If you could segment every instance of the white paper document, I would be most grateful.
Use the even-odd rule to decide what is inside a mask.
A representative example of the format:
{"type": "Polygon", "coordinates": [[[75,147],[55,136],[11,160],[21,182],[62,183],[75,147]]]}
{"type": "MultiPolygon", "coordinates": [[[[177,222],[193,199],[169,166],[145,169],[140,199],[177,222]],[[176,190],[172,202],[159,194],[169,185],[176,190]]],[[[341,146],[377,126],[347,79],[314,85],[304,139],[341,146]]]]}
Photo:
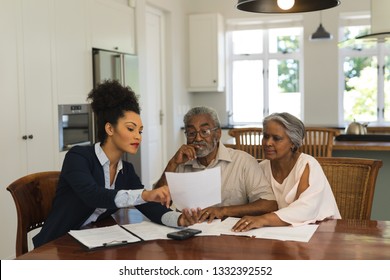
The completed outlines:
{"type": "MultiPolygon", "coordinates": [[[[203,231],[195,236],[211,236],[228,235],[245,236],[258,238],[282,240],[283,241],[289,241],[308,242],[315,232],[319,225],[312,225],[314,224],[294,227],[290,226],[276,227],[265,227],[257,229],[253,229],[246,232],[234,232],[230,229],[235,225],[239,218],[233,218],[229,217],[223,221],[216,219],[209,223],[205,222],[188,226],[191,228],[203,231]]],[[[123,225],[122,227],[140,237],[141,239],[146,240],[167,239],[167,233],[180,230],[180,228],[173,228],[161,225],[148,221],[144,221],[140,223],[123,225]]]]}
{"type": "Polygon", "coordinates": [[[290,241],[309,242],[310,238],[312,237],[318,226],[313,224],[301,226],[294,227],[290,226],[274,227],[264,227],[250,230],[246,232],[234,232],[230,229],[238,222],[239,218],[228,218],[223,221],[220,220],[216,220],[209,224],[205,222],[201,224],[197,224],[190,226],[190,228],[201,229],[202,231],[201,235],[233,235],[253,237],[260,238],[281,240],[286,241],[290,241]]]}
{"type": "Polygon", "coordinates": [[[90,249],[94,248],[103,247],[107,247],[136,242],[141,241],[140,239],[135,236],[118,225],[96,228],[77,230],[73,230],[69,231],[69,234],[90,249]]]}
{"type": "Polygon", "coordinates": [[[217,236],[221,235],[222,232],[226,232],[226,225],[221,223],[221,219],[215,219],[210,223],[209,223],[206,221],[202,223],[198,223],[188,227],[190,228],[197,229],[202,231],[202,232],[196,235],[201,236],[217,236]]]}
{"type": "MultiPolygon", "coordinates": [[[[73,237],[90,249],[101,247],[107,247],[136,242],[143,240],[169,239],[167,236],[168,233],[180,230],[182,228],[174,228],[161,225],[148,221],[144,221],[140,223],[122,225],[122,226],[117,225],[105,227],[80,230],[73,230],[68,233],[73,237]]],[[[195,224],[189,227],[203,231],[196,236],[209,236],[230,235],[245,236],[258,238],[273,239],[288,241],[308,242],[318,227],[318,225],[307,225],[294,227],[290,226],[278,227],[265,227],[257,229],[253,229],[246,232],[234,232],[230,230],[240,218],[228,218],[223,221],[216,219],[210,223],[204,222],[199,224],[195,224]]]]}
{"type": "Polygon", "coordinates": [[[165,172],[173,203],[180,210],[187,208],[195,208],[200,207],[202,209],[216,204],[221,203],[221,175],[220,167],[208,169],[198,172],[180,173],[165,172]]]}
{"type": "Polygon", "coordinates": [[[179,228],[173,228],[162,225],[157,224],[149,221],[142,221],[144,222],[134,224],[130,224],[122,225],[123,228],[130,231],[144,240],[169,239],[167,236],[168,233],[180,230],[179,228]]]}

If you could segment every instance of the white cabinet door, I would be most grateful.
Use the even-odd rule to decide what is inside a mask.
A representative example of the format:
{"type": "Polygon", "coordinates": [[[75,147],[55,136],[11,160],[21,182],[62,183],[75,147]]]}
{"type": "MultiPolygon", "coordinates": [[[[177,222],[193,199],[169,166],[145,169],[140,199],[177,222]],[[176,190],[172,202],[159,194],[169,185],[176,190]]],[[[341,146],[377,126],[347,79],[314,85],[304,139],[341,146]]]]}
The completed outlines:
{"type": "MultiPolygon", "coordinates": [[[[25,150],[21,144],[24,143],[20,137],[20,125],[25,117],[20,115],[20,103],[19,92],[20,84],[18,78],[21,65],[19,62],[19,52],[17,42],[20,41],[18,22],[20,21],[20,2],[13,0],[1,1],[0,18],[0,32],[1,36],[0,51],[0,93],[2,108],[0,111],[0,129],[1,133],[0,142],[0,156],[1,154],[0,167],[1,172],[0,183],[4,189],[11,181],[21,174],[20,169],[25,170],[26,166],[23,162],[23,157],[25,154],[25,150]]],[[[4,195],[10,198],[9,194],[3,191],[4,195]]]]}
{"type": "Polygon", "coordinates": [[[134,8],[130,7],[126,3],[120,4],[121,3],[105,0],[92,0],[91,3],[91,13],[90,13],[92,37],[92,47],[108,50],[113,50],[126,53],[133,54],[135,53],[135,15],[134,8]]]}
{"type": "Polygon", "coordinates": [[[34,1],[22,0],[22,11],[23,25],[22,32],[23,44],[22,48],[23,56],[23,72],[20,76],[20,80],[23,85],[22,93],[24,97],[24,103],[25,117],[24,121],[25,125],[20,137],[26,135],[28,139],[24,140],[27,144],[27,172],[30,173],[40,171],[44,171],[53,169],[55,165],[55,152],[59,153],[57,147],[55,140],[55,123],[53,121],[56,110],[54,106],[52,92],[52,75],[51,20],[50,0],[38,0],[34,1]]]}
{"type": "Polygon", "coordinates": [[[189,86],[189,91],[197,92],[212,91],[224,91],[225,85],[224,58],[224,32],[222,15],[216,14],[197,14],[189,16],[189,49],[190,53],[189,86]]]}
{"type": "Polygon", "coordinates": [[[11,0],[2,8],[6,11],[1,16],[1,26],[2,42],[0,46],[0,90],[3,107],[0,114],[2,120],[1,125],[2,136],[0,141],[2,160],[1,169],[5,177],[16,178],[36,171],[51,170],[55,167],[55,151],[54,147],[56,143],[54,140],[55,134],[53,118],[56,111],[53,105],[52,90],[51,59],[50,6],[50,0],[38,0],[34,1],[22,0],[11,0]]]}
{"type": "Polygon", "coordinates": [[[13,0],[2,0],[0,11],[0,32],[1,36],[0,51],[0,95],[1,99],[0,120],[0,129],[1,133],[0,140],[0,185],[3,189],[0,193],[0,206],[1,204],[0,219],[3,225],[1,230],[0,249],[0,260],[9,259],[15,257],[16,224],[17,224],[16,208],[11,196],[5,189],[7,186],[21,174],[20,169],[25,170],[22,165],[25,152],[21,144],[22,140],[19,138],[21,117],[19,113],[18,68],[19,70],[18,57],[18,30],[17,22],[19,18],[17,1],[13,0]]]}
{"type": "Polygon", "coordinates": [[[88,93],[92,88],[92,53],[87,31],[88,21],[87,17],[88,11],[87,1],[73,0],[55,0],[53,34],[55,49],[55,56],[53,64],[54,78],[56,81],[55,86],[55,90],[57,94],[58,104],[69,104],[86,103],[86,98],[88,93]]]}

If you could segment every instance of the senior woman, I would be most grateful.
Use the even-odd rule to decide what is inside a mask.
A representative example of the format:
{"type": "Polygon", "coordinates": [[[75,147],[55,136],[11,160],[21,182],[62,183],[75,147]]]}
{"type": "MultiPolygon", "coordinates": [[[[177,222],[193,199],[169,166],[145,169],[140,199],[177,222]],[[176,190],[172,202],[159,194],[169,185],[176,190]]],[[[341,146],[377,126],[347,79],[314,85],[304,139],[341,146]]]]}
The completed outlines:
{"type": "Polygon", "coordinates": [[[302,144],[305,134],[305,128],[303,123],[299,119],[288,113],[275,113],[270,115],[263,120],[263,137],[262,142],[265,158],[259,165],[264,172],[267,182],[273,189],[278,205],[279,210],[266,214],[258,216],[245,216],[238,221],[233,228],[233,231],[245,231],[266,226],[297,226],[312,223],[326,219],[339,219],[341,218],[333,193],[321,166],[315,158],[309,155],[300,152],[299,148],[302,144]]]}

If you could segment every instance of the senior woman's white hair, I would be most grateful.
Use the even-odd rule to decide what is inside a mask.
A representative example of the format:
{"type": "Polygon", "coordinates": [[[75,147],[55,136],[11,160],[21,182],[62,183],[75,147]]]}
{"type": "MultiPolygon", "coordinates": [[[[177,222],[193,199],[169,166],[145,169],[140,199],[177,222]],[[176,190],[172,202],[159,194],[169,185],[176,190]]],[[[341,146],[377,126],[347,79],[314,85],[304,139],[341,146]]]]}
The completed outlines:
{"type": "Polygon", "coordinates": [[[263,129],[269,121],[275,121],[282,125],[285,128],[287,136],[289,137],[294,146],[293,152],[297,151],[302,145],[303,144],[303,140],[305,136],[305,127],[302,121],[300,120],[296,117],[286,112],[282,112],[284,113],[274,113],[264,118],[263,123],[263,129]]]}

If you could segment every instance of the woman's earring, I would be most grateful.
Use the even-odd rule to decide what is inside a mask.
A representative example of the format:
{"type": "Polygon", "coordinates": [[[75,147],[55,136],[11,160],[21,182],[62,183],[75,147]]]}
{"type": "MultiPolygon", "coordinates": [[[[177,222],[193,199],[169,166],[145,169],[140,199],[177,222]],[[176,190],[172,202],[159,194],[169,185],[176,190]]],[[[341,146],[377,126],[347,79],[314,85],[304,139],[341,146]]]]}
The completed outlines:
{"type": "Polygon", "coordinates": [[[291,150],[293,153],[297,150],[295,146],[293,146],[292,145],[291,150]]]}

